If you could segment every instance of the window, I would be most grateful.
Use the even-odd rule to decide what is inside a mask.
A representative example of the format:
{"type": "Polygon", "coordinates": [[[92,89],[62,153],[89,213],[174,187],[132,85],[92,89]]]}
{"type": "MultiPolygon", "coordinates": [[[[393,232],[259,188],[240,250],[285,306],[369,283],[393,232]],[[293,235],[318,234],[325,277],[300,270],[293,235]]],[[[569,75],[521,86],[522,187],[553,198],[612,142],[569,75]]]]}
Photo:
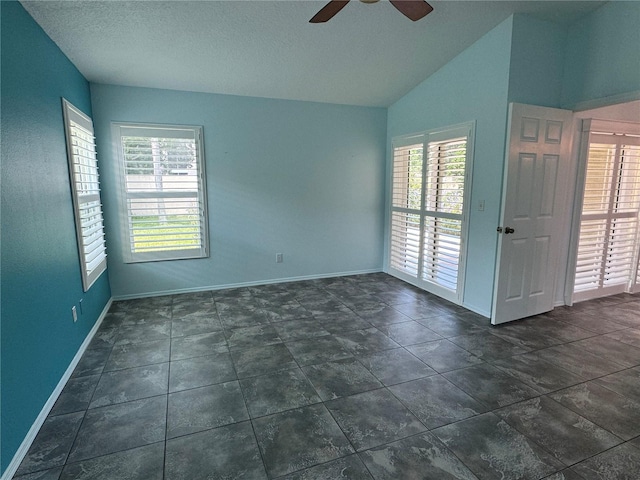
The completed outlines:
{"type": "Polygon", "coordinates": [[[640,136],[617,133],[598,133],[592,131],[589,135],[588,150],[584,183],[573,294],[573,302],[607,295],[638,290],[637,285],[640,278],[638,271],[640,195],[640,136]]]}
{"type": "Polygon", "coordinates": [[[461,303],[463,264],[467,223],[468,184],[471,170],[471,152],[473,123],[456,127],[393,139],[392,195],[390,237],[389,272],[407,281],[457,303],[461,303]]]}
{"type": "Polygon", "coordinates": [[[63,112],[65,127],[68,160],[76,226],[76,233],[80,258],[83,288],[85,293],[100,275],[106,270],[106,250],[102,209],[100,197],[98,168],[92,120],[63,98],[63,112]]]}
{"type": "Polygon", "coordinates": [[[127,262],[138,262],[208,257],[208,235],[202,127],[137,124],[114,124],[114,136],[119,142],[119,160],[123,200],[122,229],[125,235],[124,244],[128,246],[125,256],[127,262]]]}

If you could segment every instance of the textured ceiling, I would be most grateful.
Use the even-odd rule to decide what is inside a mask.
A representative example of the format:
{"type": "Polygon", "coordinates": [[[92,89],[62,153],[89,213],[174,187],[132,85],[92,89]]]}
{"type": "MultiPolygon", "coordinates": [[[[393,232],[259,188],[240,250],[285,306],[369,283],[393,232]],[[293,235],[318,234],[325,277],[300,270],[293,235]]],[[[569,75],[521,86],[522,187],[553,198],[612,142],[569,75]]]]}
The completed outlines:
{"type": "Polygon", "coordinates": [[[603,4],[595,1],[430,1],[435,11],[414,24],[385,0],[370,5],[353,0],[327,24],[311,24],[307,21],[327,2],[311,0],[283,1],[253,0],[218,1],[22,1],[25,8],[89,81],[100,83],[369,106],[389,106],[512,13],[525,12],[553,22],[570,23],[603,4]]]}

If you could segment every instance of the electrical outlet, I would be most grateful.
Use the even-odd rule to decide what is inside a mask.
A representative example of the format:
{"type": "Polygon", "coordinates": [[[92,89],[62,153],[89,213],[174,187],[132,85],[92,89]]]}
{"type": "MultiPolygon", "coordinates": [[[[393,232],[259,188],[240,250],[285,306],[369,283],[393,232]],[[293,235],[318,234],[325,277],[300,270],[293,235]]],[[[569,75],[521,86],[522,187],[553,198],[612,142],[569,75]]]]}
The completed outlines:
{"type": "Polygon", "coordinates": [[[276,253],[276,263],[283,263],[283,254],[281,253],[276,253]]]}
{"type": "Polygon", "coordinates": [[[74,306],[72,306],[72,314],[74,323],[77,322],[77,314],[76,307],[74,306]]]}
{"type": "Polygon", "coordinates": [[[478,204],[478,211],[484,211],[485,209],[485,202],[484,200],[480,200],[478,204]]]}

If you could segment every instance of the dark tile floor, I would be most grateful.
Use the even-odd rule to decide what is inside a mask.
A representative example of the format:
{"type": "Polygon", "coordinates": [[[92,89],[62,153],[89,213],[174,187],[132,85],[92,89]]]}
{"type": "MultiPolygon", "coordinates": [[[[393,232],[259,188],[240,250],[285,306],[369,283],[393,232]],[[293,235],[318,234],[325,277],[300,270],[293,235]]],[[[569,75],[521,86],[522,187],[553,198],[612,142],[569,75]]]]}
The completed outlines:
{"type": "Polygon", "coordinates": [[[531,479],[640,479],[640,297],[623,295],[556,309],[552,313],[493,328],[487,320],[381,273],[338,278],[115,302],[17,472],[18,479],[289,479],[531,479]]]}

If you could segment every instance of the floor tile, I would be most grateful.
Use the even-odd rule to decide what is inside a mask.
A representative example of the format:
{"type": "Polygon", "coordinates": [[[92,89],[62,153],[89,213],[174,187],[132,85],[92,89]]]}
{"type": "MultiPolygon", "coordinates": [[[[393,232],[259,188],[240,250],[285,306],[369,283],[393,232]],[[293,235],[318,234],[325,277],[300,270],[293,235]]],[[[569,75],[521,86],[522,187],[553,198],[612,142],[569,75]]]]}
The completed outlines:
{"type": "Polygon", "coordinates": [[[636,468],[640,436],[640,297],[626,294],[584,302],[495,328],[489,319],[382,273],[375,273],[114,302],[47,419],[16,480],[126,479],[271,478],[281,480],[523,479],[572,480],[639,478],[636,468]],[[52,427],[50,423],[67,416],[74,421],[52,427]],[[62,441],[48,443],[58,435],[62,441]]]}
{"type": "Polygon", "coordinates": [[[305,319],[300,319],[284,321],[272,324],[279,336],[284,341],[289,341],[312,338],[320,336],[329,335],[329,333],[315,318],[303,318],[305,319]]]}
{"type": "Polygon", "coordinates": [[[573,467],[572,470],[588,480],[635,480],[640,478],[640,450],[635,449],[631,446],[625,444],[614,448],[608,451],[591,458],[573,467]]]}
{"type": "Polygon", "coordinates": [[[262,346],[274,344],[282,342],[275,328],[269,324],[256,325],[256,326],[228,329],[224,332],[230,349],[238,349],[247,348],[255,346],[262,346]]]}
{"type": "Polygon", "coordinates": [[[443,337],[448,338],[461,335],[475,334],[487,331],[488,327],[483,327],[469,323],[456,314],[443,314],[440,315],[423,319],[416,320],[416,321],[443,337]]]}
{"type": "Polygon", "coordinates": [[[559,366],[545,361],[531,354],[524,354],[501,359],[491,362],[491,364],[506,373],[516,378],[522,382],[542,393],[547,393],[561,389],[585,381],[583,377],[563,369],[559,366]]]}
{"type": "Polygon", "coordinates": [[[621,330],[607,334],[606,337],[610,338],[637,348],[640,348],[640,328],[626,328],[623,330],[621,330]]]}
{"type": "Polygon", "coordinates": [[[382,327],[380,327],[380,331],[400,345],[404,346],[417,344],[442,339],[442,337],[433,331],[415,321],[407,321],[409,322],[397,323],[382,327]]]}
{"type": "Polygon", "coordinates": [[[170,366],[169,385],[169,392],[172,392],[220,383],[236,379],[236,375],[231,358],[230,354],[226,353],[220,353],[212,355],[185,359],[171,362],[170,366]]]}
{"type": "Polygon", "coordinates": [[[16,472],[17,476],[64,465],[73,443],[84,417],[84,412],[76,412],[47,418],[39,431],[16,472]]]}
{"type": "Polygon", "coordinates": [[[543,480],[586,480],[580,476],[576,473],[569,469],[566,469],[559,472],[557,472],[549,476],[544,478],[543,480]]]}
{"type": "Polygon", "coordinates": [[[100,325],[100,330],[120,327],[123,323],[125,317],[125,313],[123,308],[118,312],[118,305],[123,302],[113,302],[109,311],[105,316],[102,321],[100,325]]]}
{"type": "Polygon", "coordinates": [[[633,328],[640,328],[640,309],[637,302],[633,302],[637,304],[635,305],[629,304],[628,308],[622,305],[610,306],[603,309],[593,310],[594,314],[599,315],[603,318],[614,322],[623,325],[633,328]]]}
{"type": "Polygon", "coordinates": [[[626,370],[596,379],[594,382],[618,393],[628,398],[640,403],[640,367],[634,367],[636,368],[626,370]]]}
{"type": "Polygon", "coordinates": [[[385,385],[391,385],[437,374],[437,372],[419,360],[405,349],[401,348],[396,348],[358,357],[358,360],[385,385]]]}
{"type": "Polygon", "coordinates": [[[171,333],[171,321],[162,321],[164,322],[151,323],[143,325],[127,325],[119,328],[117,337],[114,345],[125,345],[143,343],[151,341],[170,339],[171,333]]]}
{"type": "Polygon", "coordinates": [[[477,478],[464,464],[433,435],[428,432],[371,449],[359,454],[367,467],[377,480],[420,479],[456,480],[477,480],[477,478]]]}
{"type": "Polygon", "coordinates": [[[484,363],[482,360],[469,352],[445,339],[411,346],[406,349],[436,371],[440,373],[484,363]]]}
{"type": "Polygon", "coordinates": [[[353,312],[348,311],[350,312],[334,312],[321,314],[314,317],[327,332],[334,334],[351,331],[371,328],[372,324],[359,317],[353,312]]]}
{"type": "Polygon", "coordinates": [[[563,468],[563,464],[557,460],[534,442],[518,432],[504,421],[492,413],[488,413],[436,429],[432,432],[476,475],[482,479],[510,479],[535,480],[551,474],[563,468]]]}
{"type": "Polygon", "coordinates": [[[633,438],[640,435],[640,403],[634,401],[605,388],[594,382],[588,382],[551,394],[550,397],[574,411],[625,440],[633,438]]]}
{"type": "Polygon", "coordinates": [[[389,306],[371,310],[362,310],[357,312],[358,317],[364,320],[370,324],[377,327],[381,327],[397,323],[405,322],[411,320],[411,318],[401,313],[397,310],[389,306]]]}
{"type": "Polygon", "coordinates": [[[49,415],[52,416],[75,412],[82,411],[87,409],[99,380],[101,375],[91,375],[82,377],[72,378],[68,381],[53,407],[49,415]]]}
{"type": "Polygon", "coordinates": [[[304,470],[281,477],[277,480],[374,480],[365,466],[357,455],[350,455],[326,463],[305,469],[304,470]]]}
{"type": "Polygon", "coordinates": [[[498,410],[494,412],[521,433],[532,439],[559,460],[568,466],[572,465],[621,443],[620,439],[600,427],[561,405],[550,398],[544,397],[539,397],[498,410]]]}
{"type": "Polygon", "coordinates": [[[321,398],[325,401],[366,391],[382,387],[382,385],[362,364],[353,358],[349,358],[332,362],[307,366],[301,368],[311,382],[321,398]]]}
{"type": "Polygon", "coordinates": [[[286,342],[286,346],[300,366],[315,364],[343,359],[352,357],[352,353],[348,350],[333,336],[324,336],[311,339],[291,342],[286,342]]]}
{"type": "Polygon", "coordinates": [[[145,399],[88,410],[69,456],[69,462],[74,462],[165,440],[166,412],[166,396],[145,399]]]}
{"type": "Polygon", "coordinates": [[[89,408],[93,408],[166,394],[168,390],[169,368],[169,363],[165,363],[111,372],[107,372],[102,375],[93,395],[89,408]]]}
{"type": "Polygon", "coordinates": [[[174,321],[187,319],[193,317],[202,317],[212,319],[218,319],[217,315],[217,311],[212,297],[210,300],[197,300],[177,302],[174,299],[174,303],[172,307],[172,320],[174,321]]]}
{"type": "Polygon", "coordinates": [[[240,350],[235,350],[231,351],[231,355],[238,377],[243,378],[265,374],[271,372],[293,368],[298,366],[290,352],[284,344],[276,344],[262,347],[256,347],[240,350]]]}
{"type": "Polygon", "coordinates": [[[166,445],[165,480],[202,480],[214,478],[225,479],[245,479],[258,480],[267,478],[250,422],[243,422],[168,440],[166,445]]]}
{"type": "Polygon", "coordinates": [[[112,328],[100,328],[95,334],[88,347],[88,349],[101,348],[112,348],[114,345],[118,335],[118,330],[117,326],[112,328]]]}
{"type": "Polygon", "coordinates": [[[335,337],[346,349],[355,355],[367,355],[378,351],[396,348],[400,346],[376,328],[369,328],[371,329],[358,330],[336,334],[335,337]]]}
{"type": "Polygon", "coordinates": [[[215,318],[208,316],[195,316],[195,315],[172,321],[171,337],[181,337],[222,331],[223,329],[222,325],[217,316],[215,318]]]}
{"type": "Polygon", "coordinates": [[[164,363],[169,361],[170,351],[170,340],[162,340],[144,343],[118,346],[114,347],[104,368],[105,372],[154,364],[164,363]]]}
{"type": "Polygon", "coordinates": [[[208,333],[175,338],[171,340],[171,361],[200,356],[211,355],[215,353],[224,353],[228,351],[227,342],[223,332],[208,333]]]}
{"type": "Polygon", "coordinates": [[[163,480],[164,456],[165,447],[163,442],[152,444],[79,462],[67,464],[59,480],[163,480]]]}
{"type": "Polygon", "coordinates": [[[218,309],[218,314],[222,323],[225,328],[236,328],[252,326],[269,323],[269,320],[262,310],[256,306],[257,307],[244,307],[240,308],[236,307],[232,307],[225,309],[218,309]]]}
{"type": "Polygon", "coordinates": [[[73,372],[72,377],[78,377],[101,374],[109,357],[112,352],[112,347],[108,347],[104,348],[98,348],[86,350],[73,372]]]}
{"type": "Polygon", "coordinates": [[[347,313],[351,311],[338,299],[328,294],[324,294],[320,297],[313,298],[307,297],[298,299],[301,305],[314,316],[317,316],[332,313],[347,313]]]}
{"type": "Polygon", "coordinates": [[[167,430],[167,438],[172,438],[250,419],[237,381],[223,383],[169,394],[168,399],[167,430]]]}
{"type": "Polygon", "coordinates": [[[59,480],[62,470],[62,466],[54,468],[36,472],[29,474],[17,476],[13,476],[13,480],[59,480]]]}
{"type": "Polygon", "coordinates": [[[640,365],[640,349],[605,336],[599,336],[579,341],[571,344],[582,348],[595,355],[617,363],[626,367],[632,367],[640,365]]]}
{"type": "Polygon", "coordinates": [[[525,321],[513,322],[505,325],[501,325],[491,329],[490,333],[497,337],[528,350],[534,349],[535,350],[545,348],[564,343],[556,337],[552,336],[546,331],[537,325],[543,320],[537,318],[533,318],[525,321]]]}
{"type": "Polygon", "coordinates": [[[353,449],[331,415],[323,405],[317,404],[252,420],[267,471],[272,478],[290,473],[354,453],[353,449]]]}
{"type": "Polygon", "coordinates": [[[516,345],[497,337],[491,333],[479,333],[481,334],[465,335],[448,338],[449,341],[466,350],[481,359],[487,361],[519,354],[526,353],[532,349],[516,345]]]}
{"type": "Polygon", "coordinates": [[[476,400],[441,376],[433,376],[389,387],[389,390],[409,408],[428,429],[432,429],[486,412],[488,408],[476,400]]]}
{"type": "Polygon", "coordinates": [[[293,369],[241,380],[240,383],[251,417],[254,418],[271,414],[320,402],[321,400],[312,385],[299,368],[293,369]]]}
{"type": "Polygon", "coordinates": [[[574,344],[566,344],[564,345],[556,346],[545,349],[532,352],[531,355],[560,367],[578,375],[586,379],[591,379],[612,373],[618,371],[622,370],[626,367],[585,350],[574,344]]]}
{"type": "Polygon", "coordinates": [[[426,430],[425,426],[385,388],[337,399],[326,403],[326,406],[353,446],[359,451],[363,450],[398,440],[402,438],[420,433],[426,430]]]}
{"type": "Polygon", "coordinates": [[[420,301],[403,304],[395,305],[392,307],[399,312],[409,317],[413,320],[428,318],[434,316],[440,315],[445,312],[444,310],[435,304],[422,300],[418,300],[420,301]]]}
{"type": "Polygon", "coordinates": [[[500,370],[488,364],[484,364],[447,373],[443,376],[471,396],[490,408],[498,408],[537,396],[539,392],[500,370]]]}
{"type": "Polygon", "coordinates": [[[122,321],[121,326],[134,325],[144,325],[164,322],[171,319],[171,306],[165,306],[155,307],[152,306],[136,308],[127,307],[124,318],[122,321]]]}
{"type": "Polygon", "coordinates": [[[598,334],[608,333],[629,327],[609,320],[603,321],[603,317],[587,312],[581,312],[579,313],[573,313],[556,318],[561,321],[598,334]]]}

